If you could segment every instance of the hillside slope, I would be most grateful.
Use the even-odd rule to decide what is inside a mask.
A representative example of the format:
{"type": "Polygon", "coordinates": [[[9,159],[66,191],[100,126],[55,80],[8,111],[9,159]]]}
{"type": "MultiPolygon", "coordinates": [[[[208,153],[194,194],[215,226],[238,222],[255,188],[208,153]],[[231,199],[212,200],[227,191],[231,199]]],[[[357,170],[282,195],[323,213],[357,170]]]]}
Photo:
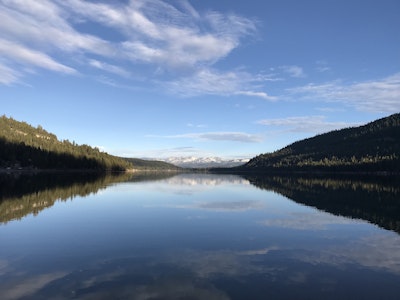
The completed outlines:
{"type": "Polygon", "coordinates": [[[366,171],[377,171],[400,172],[400,114],[395,114],[388,117],[380,119],[362,126],[333,131],[296,142],[284,148],[272,153],[262,154],[252,159],[246,164],[239,168],[240,170],[267,171],[347,171],[351,172],[366,171]]]}
{"type": "Polygon", "coordinates": [[[183,169],[179,167],[167,162],[154,160],[147,160],[135,158],[124,158],[124,159],[132,164],[136,170],[156,170],[163,171],[161,170],[170,171],[177,171],[183,169]]]}
{"type": "Polygon", "coordinates": [[[116,171],[122,171],[133,167],[131,164],[125,160],[108,154],[87,145],[78,145],[67,140],[59,141],[55,135],[46,131],[40,126],[34,127],[24,122],[20,122],[2,115],[0,118],[0,168],[23,169],[64,169],[96,170],[103,171],[107,170],[116,171]]]}

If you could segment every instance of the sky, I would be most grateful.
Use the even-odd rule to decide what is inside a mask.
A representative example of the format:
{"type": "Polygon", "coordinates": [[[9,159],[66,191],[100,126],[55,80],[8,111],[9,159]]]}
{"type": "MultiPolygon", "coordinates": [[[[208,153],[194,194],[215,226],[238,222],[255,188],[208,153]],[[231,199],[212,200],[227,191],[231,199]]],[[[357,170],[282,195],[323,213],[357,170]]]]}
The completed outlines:
{"type": "Polygon", "coordinates": [[[59,138],[97,147],[111,154],[128,157],[159,158],[182,156],[236,158],[249,158],[259,154],[274,151],[298,140],[336,129],[360,125],[400,111],[400,0],[249,0],[245,1],[217,0],[120,0],[116,1],[78,0],[0,0],[0,114],[44,128],[59,138]]]}

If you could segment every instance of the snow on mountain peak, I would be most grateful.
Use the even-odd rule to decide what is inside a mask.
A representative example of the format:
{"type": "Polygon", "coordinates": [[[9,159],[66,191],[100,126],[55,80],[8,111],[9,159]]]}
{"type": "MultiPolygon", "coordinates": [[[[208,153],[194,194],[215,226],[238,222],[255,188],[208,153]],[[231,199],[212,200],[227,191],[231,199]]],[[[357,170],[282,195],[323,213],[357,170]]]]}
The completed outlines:
{"type": "Polygon", "coordinates": [[[170,157],[162,159],[162,160],[167,162],[181,167],[194,168],[200,168],[221,167],[231,167],[238,166],[244,164],[250,160],[247,158],[242,158],[226,159],[219,157],[204,157],[187,156],[183,157],[170,157]]]}

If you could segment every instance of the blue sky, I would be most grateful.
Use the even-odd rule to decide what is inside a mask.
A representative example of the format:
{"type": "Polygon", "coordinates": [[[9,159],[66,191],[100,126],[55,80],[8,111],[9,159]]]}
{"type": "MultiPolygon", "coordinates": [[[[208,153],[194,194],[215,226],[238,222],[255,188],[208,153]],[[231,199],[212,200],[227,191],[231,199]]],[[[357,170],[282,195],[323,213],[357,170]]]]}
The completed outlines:
{"type": "Polygon", "coordinates": [[[60,138],[99,147],[112,154],[133,157],[205,156],[248,157],[276,150],[297,140],[335,129],[362,124],[400,111],[400,0],[249,0],[245,1],[177,0],[164,1],[156,0],[87,1],[79,0],[0,0],[0,113],[36,126],[40,125],[60,138]]]}

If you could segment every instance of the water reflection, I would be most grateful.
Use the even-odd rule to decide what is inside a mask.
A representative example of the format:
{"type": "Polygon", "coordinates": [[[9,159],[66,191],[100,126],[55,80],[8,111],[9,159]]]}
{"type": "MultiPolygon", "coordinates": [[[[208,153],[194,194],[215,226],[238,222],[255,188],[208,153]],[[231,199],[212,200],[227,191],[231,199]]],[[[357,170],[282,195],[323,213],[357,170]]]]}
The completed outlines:
{"type": "Polygon", "coordinates": [[[179,175],[169,178],[165,181],[170,185],[179,186],[177,187],[188,186],[216,186],[224,184],[237,184],[244,185],[249,184],[249,181],[246,179],[236,175],[224,175],[224,176],[212,174],[179,174],[179,175]]]}
{"type": "Polygon", "coordinates": [[[54,205],[55,201],[63,201],[72,200],[78,196],[84,197],[89,195],[94,194],[112,184],[129,181],[136,182],[160,180],[174,176],[173,174],[163,173],[139,173],[135,174],[123,173],[111,173],[107,174],[97,173],[39,173],[37,174],[0,174],[0,223],[6,223],[13,220],[19,220],[25,216],[31,214],[36,215],[41,211],[54,205]]]}
{"type": "MultiPolygon", "coordinates": [[[[76,197],[71,201],[55,201],[52,206],[33,218],[29,216],[0,226],[0,299],[258,299],[397,299],[400,289],[400,235],[391,231],[383,230],[359,219],[363,216],[368,220],[373,208],[379,205],[389,205],[396,211],[398,188],[394,180],[381,182],[370,180],[274,177],[268,178],[209,175],[205,174],[181,174],[176,176],[162,176],[151,182],[147,176],[100,179],[65,186],[55,199],[76,197]],[[326,199],[347,205],[341,211],[338,204],[330,206],[326,199]],[[354,212],[358,213],[351,218],[343,217],[354,212]]],[[[394,224],[399,221],[395,215],[383,216],[389,208],[381,208],[376,214],[385,220],[379,226],[385,226],[389,219],[394,224]]],[[[47,189],[57,194],[60,187],[47,189]]]]}
{"type": "Polygon", "coordinates": [[[344,246],[333,245],[325,248],[323,252],[313,253],[299,253],[293,256],[297,259],[314,265],[321,264],[325,264],[335,266],[340,269],[342,265],[351,264],[356,264],[371,269],[385,271],[395,274],[400,275],[400,237],[389,234],[381,234],[377,235],[373,235],[360,238],[349,243],[344,246]]]}
{"type": "Polygon", "coordinates": [[[393,230],[400,234],[400,178],[395,176],[370,177],[366,176],[361,178],[349,177],[345,178],[341,177],[332,178],[326,177],[309,177],[290,176],[281,177],[275,176],[267,177],[247,176],[246,178],[253,184],[260,188],[277,192],[299,203],[315,207],[319,209],[336,215],[365,220],[375,224],[383,228],[393,230]]]}
{"type": "Polygon", "coordinates": [[[330,214],[324,213],[317,211],[311,211],[309,212],[296,212],[290,213],[282,217],[270,218],[261,222],[261,224],[268,226],[286,228],[297,230],[328,230],[329,226],[343,224],[353,224],[357,222],[347,218],[334,216],[330,214]]]}

